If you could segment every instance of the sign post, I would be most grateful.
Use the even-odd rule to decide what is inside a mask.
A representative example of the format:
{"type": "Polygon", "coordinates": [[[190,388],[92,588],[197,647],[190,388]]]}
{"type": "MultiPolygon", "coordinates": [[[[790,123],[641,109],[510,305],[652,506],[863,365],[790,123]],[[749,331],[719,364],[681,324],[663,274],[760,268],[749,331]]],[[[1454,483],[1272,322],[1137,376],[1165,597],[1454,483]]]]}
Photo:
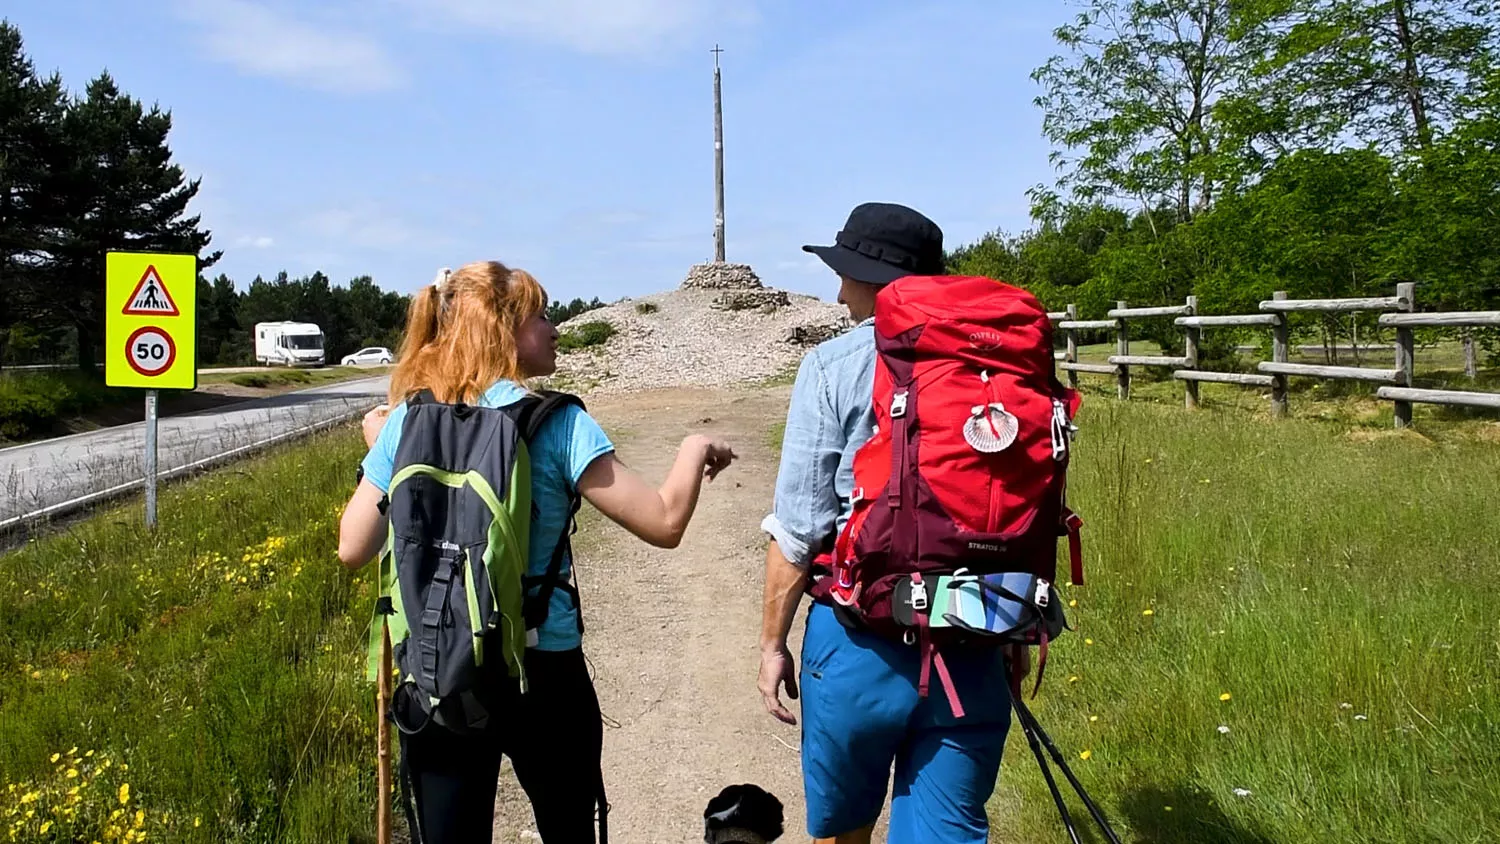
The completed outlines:
{"type": "Polygon", "coordinates": [[[197,257],[191,254],[108,252],[106,256],[106,385],[145,388],[145,452],[143,462],[145,481],[146,523],[149,529],[156,526],[159,389],[195,389],[197,385],[196,330],[197,257]]]}

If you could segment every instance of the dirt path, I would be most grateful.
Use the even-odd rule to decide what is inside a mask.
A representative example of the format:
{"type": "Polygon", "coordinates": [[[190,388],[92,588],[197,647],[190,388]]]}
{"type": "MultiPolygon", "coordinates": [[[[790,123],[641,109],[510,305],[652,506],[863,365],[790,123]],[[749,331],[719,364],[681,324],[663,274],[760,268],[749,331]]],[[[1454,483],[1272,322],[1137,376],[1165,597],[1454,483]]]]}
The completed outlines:
{"type": "MultiPolygon", "coordinates": [[[[755,688],[765,540],[757,525],[770,506],[778,458],[771,432],[784,420],[788,388],[723,391],[674,390],[592,399],[589,407],[615,441],[622,459],[655,483],[664,476],[684,435],[709,431],[732,441],[740,458],[730,470],[705,488],[696,514],[682,545],[670,552],[649,547],[589,510],[578,535],[579,575],[586,627],[585,645],[605,715],[604,768],[611,806],[611,844],[676,844],[702,840],[702,812],[707,801],[726,785],[751,781],[778,796],[786,806],[786,841],[805,840],[797,729],[775,721],[764,711],[755,688]]],[[[508,769],[502,777],[496,827],[496,842],[537,841],[528,803],[508,769]]],[[[800,649],[801,616],[793,629],[793,651],[800,649]]]]}

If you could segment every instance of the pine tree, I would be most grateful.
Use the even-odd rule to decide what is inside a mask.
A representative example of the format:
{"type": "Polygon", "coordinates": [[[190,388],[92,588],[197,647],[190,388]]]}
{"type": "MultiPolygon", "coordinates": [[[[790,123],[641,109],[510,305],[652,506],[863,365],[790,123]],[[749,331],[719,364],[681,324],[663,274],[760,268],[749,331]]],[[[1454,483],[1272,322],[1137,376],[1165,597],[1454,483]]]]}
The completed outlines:
{"type": "Polygon", "coordinates": [[[106,71],[88,85],[85,96],[71,103],[63,123],[69,165],[58,176],[59,198],[65,226],[57,232],[52,249],[57,285],[67,295],[55,297],[60,316],[76,326],[80,366],[90,368],[97,357],[104,324],[105,253],[116,250],[191,253],[199,256],[199,271],[213,265],[222,253],[203,254],[212,236],[200,227],[199,216],[187,216],[187,206],[199,191],[200,180],[187,181],[180,166],[174,164],[167,142],[172,117],[154,105],[148,112],[138,101],[122,93],[106,71]]]}

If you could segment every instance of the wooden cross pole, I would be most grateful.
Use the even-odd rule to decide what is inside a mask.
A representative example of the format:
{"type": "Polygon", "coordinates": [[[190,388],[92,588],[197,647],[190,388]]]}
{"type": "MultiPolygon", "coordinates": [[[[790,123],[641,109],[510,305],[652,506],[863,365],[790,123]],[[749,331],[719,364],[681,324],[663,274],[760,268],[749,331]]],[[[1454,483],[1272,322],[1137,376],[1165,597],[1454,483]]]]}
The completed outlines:
{"type": "Polygon", "coordinates": [[[714,84],[715,180],[715,261],[722,264],[725,260],[725,237],[724,226],[725,222],[724,203],[722,105],[719,60],[719,54],[724,51],[716,44],[712,51],[715,57],[714,84]]]}

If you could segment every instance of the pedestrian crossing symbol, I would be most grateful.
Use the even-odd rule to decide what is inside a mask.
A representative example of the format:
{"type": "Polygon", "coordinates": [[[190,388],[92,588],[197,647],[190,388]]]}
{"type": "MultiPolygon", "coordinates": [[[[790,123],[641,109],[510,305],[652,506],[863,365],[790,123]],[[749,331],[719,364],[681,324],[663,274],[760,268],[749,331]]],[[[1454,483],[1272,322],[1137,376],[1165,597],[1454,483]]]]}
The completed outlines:
{"type": "Polygon", "coordinates": [[[166,287],[154,264],[150,264],[146,269],[133,291],[122,312],[124,315],[147,316],[180,316],[180,311],[166,287]]]}

